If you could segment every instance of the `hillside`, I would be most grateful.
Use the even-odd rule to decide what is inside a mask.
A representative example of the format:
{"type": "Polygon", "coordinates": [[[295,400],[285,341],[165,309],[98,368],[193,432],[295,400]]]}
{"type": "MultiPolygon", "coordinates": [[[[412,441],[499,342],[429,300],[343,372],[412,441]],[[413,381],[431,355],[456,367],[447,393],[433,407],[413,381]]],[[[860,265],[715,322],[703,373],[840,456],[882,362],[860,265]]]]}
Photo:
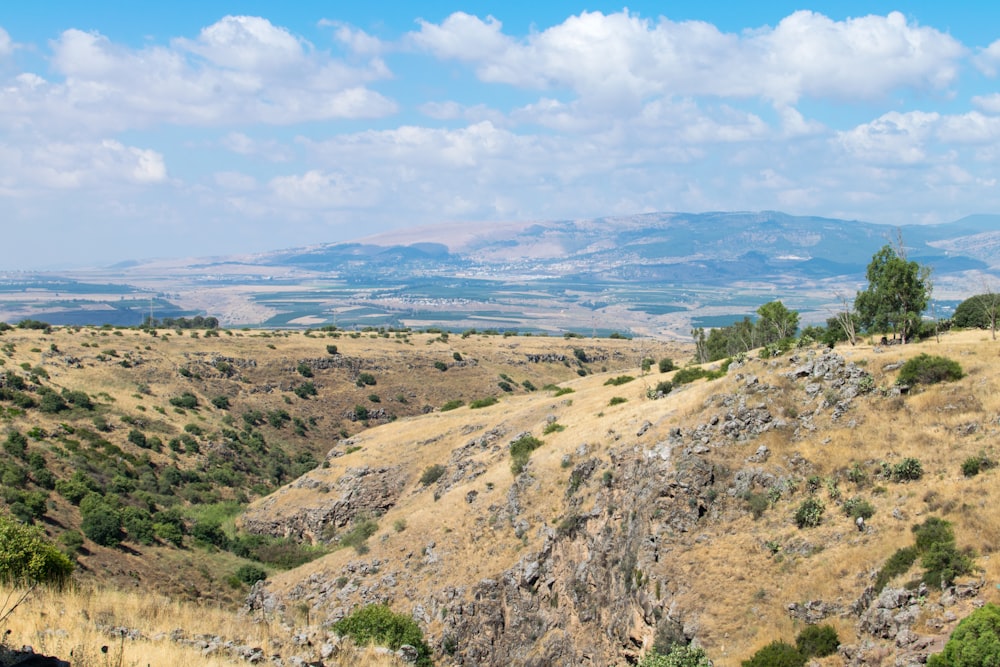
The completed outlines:
{"type": "MultiPolygon", "coordinates": [[[[719,666],[735,665],[774,638],[791,641],[806,621],[832,623],[846,649],[820,664],[906,664],[935,649],[976,603],[998,600],[996,468],[965,477],[963,462],[996,460],[1000,378],[995,344],[987,333],[967,331],[908,346],[805,347],[769,360],[750,355],[704,378],[681,383],[694,367],[661,373],[656,362],[667,357],[684,364],[692,349],[655,341],[401,332],[347,332],[155,331],[86,328],[12,329],[0,335],[4,502],[13,514],[38,523],[53,540],[76,554],[78,585],[158,593],[145,614],[161,624],[148,628],[121,612],[83,614],[98,638],[114,628],[127,661],[163,644],[216,649],[238,661],[240,650],[264,644],[276,653],[321,660],[331,624],[362,603],[383,602],[419,622],[439,664],[626,664],[668,638],[696,641],[719,666]],[[876,574],[896,551],[914,543],[912,528],[933,516],[952,522],[958,546],[972,551],[976,568],[955,592],[905,591],[899,587],[921,575],[919,562],[892,579],[881,598],[871,588],[876,574]],[[962,380],[901,390],[894,387],[901,362],[922,353],[946,356],[962,365],[962,380]],[[118,516],[118,546],[84,537],[86,514],[118,516]],[[797,528],[795,512],[811,497],[825,506],[818,526],[797,528]],[[268,578],[251,589],[235,574],[244,566],[261,567],[268,578]],[[874,511],[861,532],[845,510],[864,502],[874,511]],[[217,610],[232,621],[211,622],[196,609],[217,610]]],[[[20,640],[54,652],[73,645],[52,638],[20,640]]],[[[326,664],[351,664],[354,655],[331,650],[326,664]]],[[[131,605],[120,600],[98,603],[104,610],[131,605]]]]}
{"type": "MultiPolygon", "coordinates": [[[[996,461],[998,371],[995,346],[980,332],[964,332],[909,347],[802,349],[781,358],[732,363],[723,378],[686,384],[659,399],[646,394],[660,374],[608,386],[614,372],[561,383],[574,393],[513,397],[499,406],[429,415],[372,429],[332,450],[322,466],[250,507],[240,520],[253,530],[335,541],[349,536],[358,521],[378,521],[367,540],[270,579],[253,597],[252,607],[287,608],[308,604],[312,617],[332,623],[360,603],[386,602],[423,623],[444,664],[622,664],[667,635],[695,640],[718,665],[735,665],[772,639],[792,640],[805,621],[833,623],[846,647],[841,657],[821,664],[859,664],[899,658],[904,665],[941,646],[956,621],[982,599],[997,601],[998,566],[992,557],[1000,532],[995,469],[966,478],[961,465],[968,459],[996,461]],[[975,554],[976,571],[959,593],[893,591],[888,603],[871,590],[876,573],[896,550],[914,543],[911,528],[932,516],[952,521],[959,545],[975,554]],[[893,387],[900,362],[925,351],[958,360],[967,376],[955,382],[901,391],[893,387]],[[541,440],[522,472],[513,475],[510,445],[527,433],[541,440]],[[817,528],[798,528],[793,517],[806,498],[817,498],[826,509],[817,528]],[[861,532],[844,509],[869,502],[874,512],[861,532]],[[907,481],[900,472],[917,459],[923,476],[907,481]],[[433,465],[443,466],[440,476],[426,484],[424,474],[433,465]]],[[[916,565],[893,586],[920,576],[916,565]]]]}
{"type": "Polygon", "coordinates": [[[623,339],[577,339],[373,331],[367,333],[163,330],[58,327],[10,329],[0,334],[0,392],[2,501],[17,517],[38,522],[79,559],[79,577],[122,586],[152,588],[169,595],[227,603],[241,602],[246,588],[231,584],[234,572],[249,559],[271,570],[314,557],[317,552],[280,540],[263,541],[234,533],[233,518],[248,501],[269,493],[318,465],[337,443],[378,426],[436,410],[448,403],[528,394],[546,385],[588,373],[634,366],[641,358],[685,355],[684,347],[623,339]],[[89,530],[84,527],[86,513],[91,515],[89,530]]]}

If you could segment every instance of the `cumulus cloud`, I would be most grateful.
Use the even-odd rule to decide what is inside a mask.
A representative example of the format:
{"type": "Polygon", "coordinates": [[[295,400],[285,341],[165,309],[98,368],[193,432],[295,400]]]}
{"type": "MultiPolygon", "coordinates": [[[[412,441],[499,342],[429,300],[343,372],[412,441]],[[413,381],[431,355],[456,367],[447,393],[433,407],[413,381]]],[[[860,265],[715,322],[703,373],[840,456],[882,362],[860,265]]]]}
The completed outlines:
{"type": "Polygon", "coordinates": [[[855,157],[867,162],[883,164],[914,164],[924,161],[926,157],[925,144],[931,136],[941,116],[937,113],[928,113],[915,111],[906,113],[890,112],[871,122],[837,134],[836,140],[844,150],[855,157]]]}
{"type": "Polygon", "coordinates": [[[102,132],[141,128],[164,124],[212,126],[236,122],[280,125],[330,119],[379,118],[397,111],[397,104],[366,85],[389,76],[388,70],[379,59],[355,66],[313,49],[309,44],[262,18],[228,16],[202,30],[197,39],[174,39],[169,46],[154,45],[135,49],[115,43],[99,33],[68,29],[50,43],[53,69],[62,79],[47,81],[36,75],[18,78],[13,85],[0,89],[0,119],[6,117],[9,123],[102,132]]]}
{"type": "Polygon", "coordinates": [[[8,33],[0,26],[0,57],[6,56],[13,52],[13,43],[8,33]]]}
{"type": "Polygon", "coordinates": [[[323,19],[318,24],[322,26],[332,27],[334,31],[334,36],[337,41],[345,46],[353,53],[363,56],[377,56],[388,50],[389,46],[381,40],[351,25],[338,21],[323,19]]]}
{"type": "Polygon", "coordinates": [[[129,146],[114,140],[107,139],[97,142],[56,142],[31,144],[23,147],[6,146],[0,161],[4,168],[6,186],[17,190],[103,188],[117,185],[149,185],[167,182],[167,170],[163,156],[156,151],[129,146]]]}
{"type": "Polygon", "coordinates": [[[503,34],[501,22],[456,12],[439,25],[425,22],[410,36],[413,43],[438,57],[470,62],[481,80],[541,90],[568,88],[585,98],[606,101],[624,96],[634,100],[656,95],[706,95],[743,98],[759,97],[786,106],[805,96],[851,100],[879,98],[895,88],[938,89],[949,86],[957,75],[957,61],[966,53],[961,44],[943,32],[909,22],[899,13],[835,21],[815,12],[799,11],[785,18],[774,28],[767,27],[739,34],[723,33],[711,24],[696,21],[674,22],[662,17],[656,23],[625,11],[618,13],[583,12],[558,25],[517,40],[503,34]]]}
{"type": "Polygon", "coordinates": [[[1000,113],[1000,93],[993,93],[993,94],[982,96],[975,96],[971,99],[973,104],[980,109],[989,113],[1000,113]]]}
{"type": "Polygon", "coordinates": [[[981,49],[973,58],[973,62],[979,70],[988,76],[995,77],[1000,69],[1000,40],[996,40],[984,49],[981,49]]]}

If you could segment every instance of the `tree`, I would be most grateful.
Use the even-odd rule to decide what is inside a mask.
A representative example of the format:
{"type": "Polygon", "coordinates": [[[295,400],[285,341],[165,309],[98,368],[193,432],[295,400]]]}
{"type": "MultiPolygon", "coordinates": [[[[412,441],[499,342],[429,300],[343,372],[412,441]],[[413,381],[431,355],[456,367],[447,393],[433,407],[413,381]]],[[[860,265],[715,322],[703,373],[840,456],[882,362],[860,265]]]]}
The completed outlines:
{"type": "Polygon", "coordinates": [[[786,308],[779,299],[762,305],[756,311],[760,318],[757,324],[764,344],[775,342],[794,336],[798,328],[799,320],[799,313],[786,308]]]}
{"type": "Polygon", "coordinates": [[[930,656],[927,663],[929,667],[979,667],[1000,665],[1000,607],[991,602],[973,612],[959,623],[946,644],[942,653],[930,656]]]}
{"type": "Polygon", "coordinates": [[[868,332],[892,332],[899,335],[903,343],[919,330],[921,314],[927,307],[929,299],[929,268],[912,261],[907,261],[900,242],[898,251],[890,244],[885,245],[874,255],[866,273],[868,288],[856,294],[855,307],[862,325],[868,332]]]}
{"type": "Polygon", "coordinates": [[[5,514],[0,514],[0,582],[7,584],[33,584],[37,583],[61,585],[67,581],[73,569],[73,564],[67,556],[46,541],[40,529],[22,524],[5,514]]]}
{"type": "Polygon", "coordinates": [[[953,316],[953,322],[955,326],[966,328],[976,327],[991,330],[993,340],[996,340],[996,332],[1000,315],[1000,295],[993,292],[987,285],[985,293],[973,296],[965,300],[958,305],[953,316]]]}

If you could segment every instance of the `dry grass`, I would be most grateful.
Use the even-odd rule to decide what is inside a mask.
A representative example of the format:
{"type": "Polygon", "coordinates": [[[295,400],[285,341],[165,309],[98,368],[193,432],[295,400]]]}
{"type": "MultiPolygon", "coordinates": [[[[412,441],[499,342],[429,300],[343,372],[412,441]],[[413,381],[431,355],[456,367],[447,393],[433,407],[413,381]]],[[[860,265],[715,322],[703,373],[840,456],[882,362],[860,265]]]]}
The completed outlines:
{"type": "MultiPolygon", "coordinates": [[[[772,639],[791,641],[801,628],[787,615],[787,604],[817,599],[849,607],[890,553],[912,542],[911,526],[934,514],[953,522],[959,545],[973,547],[986,580],[995,583],[1000,573],[994,554],[1000,541],[996,469],[966,479],[959,468],[964,459],[984,453],[1000,459],[996,444],[1000,429],[1000,348],[976,331],[877,353],[869,345],[836,349],[849,360],[865,365],[881,389],[891,388],[897,371],[884,368],[921,352],[956,358],[968,374],[958,382],[915,390],[900,398],[876,393],[855,399],[847,413],[834,421],[822,395],[808,398],[801,383],[780,375],[791,368],[787,359],[752,360],[743,371],[776,389],[747,396],[747,404],[761,403],[790,425],[754,439],[715,446],[708,459],[731,474],[763,443],[772,451],[766,469],[796,478],[798,490],[781,498],[755,522],[740,499],[727,497],[723,481],[712,514],[691,534],[670,535],[669,557],[645,566],[648,581],[662,586],[661,600],[694,624],[699,640],[719,666],[735,665],[772,639]],[[793,522],[794,509],[806,497],[803,478],[811,473],[823,480],[817,494],[828,507],[820,527],[800,531],[793,522]],[[873,478],[880,462],[895,464],[907,456],[921,460],[925,475],[917,482],[899,483],[873,478]],[[866,532],[859,533],[837,503],[856,494],[871,502],[876,510],[866,532]],[[857,486],[846,477],[854,463],[869,471],[869,481],[857,486]],[[794,430],[799,419],[810,413],[816,430],[794,430]],[[806,459],[808,472],[792,471],[792,457],[806,459]],[[841,498],[830,495],[834,482],[841,498]]],[[[713,397],[744,391],[734,372],[716,381],[696,381],[652,402],[645,391],[670,375],[642,375],[633,350],[607,363],[607,373],[580,377],[566,365],[522,364],[524,353],[591,345],[609,350],[623,342],[452,336],[446,342],[428,334],[406,343],[383,338],[336,339],[341,354],[366,358],[377,370],[383,401],[414,376],[425,380],[420,402],[438,406],[455,397],[468,401],[493,391],[499,372],[542,386],[552,381],[575,391],[557,398],[551,391],[517,392],[488,408],[401,415],[397,421],[366,430],[350,424],[352,445],[361,447],[306,475],[330,486],[352,467],[398,469],[401,490],[397,503],[381,518],[366,555],[347,548],[272,579],[271,589],[286,595],[311,577],[328,582],[346,576],[369,585],[391,574],[393,606],[406,614],[419,604],[431,611],[446,587],[470,587],[483,578],[494,578],[542,545],[542,528],[554,528],[571,512],[585,512],[599,502],[600,476],[620,461],[667,449],[672,429],[690,430],[725,412],[713,397]],[[507,508],[514,481],[507,444],[522,431],[545,441],[529,458],[530,482],[514,493],[531,528],[521,537],[515,535],[507,508]],[[462,465],[481,465],[481,473],[448,483],[456,451],[495,430],[501,434],[486,447],[472,447],[462,465]],[[591,458],[599,460],[594,476],[573,494],[567,492],[572,467],[591,458]],[[424,487],[419,474],[434,463],[450,467],[440,482],[424,487]],[[437,371],[429,364],[450,359],[455,351],[478,365],[437,371]],[[346,573],[350,565],[377,560],[382,564],[371,578],[346,573]],[[638,379],[620,386],[603,386],[606,379],[625,372],[638,379]],[[566,428],[543,435],[546,424],[554,419],[566,428]],[[608,406],[613,396],[626,397],[626,403],[608,406]]],[[[163,353],[160,369],[188,354],[223,348],[229,356],[255,356],[262,378],[294,359],[324,356],[329,339],[294,335],[263,338],[248,334],[214,341],[176,337],[148,344],[163,353]]],[[[116,410],[161,404],[182,386],[174,371],[149,372],[154,395],[137,398],[116,369],[93,369],[92,383],[107,382],[116,410]]],[[[334,497],[311,489],[286,487],[257,502],[251,510],[276,516],[323,505],[334,497]]],[[[314,610],[324,623],[358,601],[358,595],[337,590],[326,604],[314,610]]],[[[334,415],[359,399],[350,384],[342,397],[302,405],[334,415]]],[[[343,421],[316,429],[325,451],[338,440],[343,421]]],[[[853,619],[830,619],[846,644],[858,641],[853,619]]],[[[346,380],[332,372],[318,377],[322,396],[346,380]]],[[[433,640],[446,628],[438,614],[425,629],[433,640]]],[[[190,417],[167,413],[163,420],[178,430],[190,417]]],[[[619,508],[607,521],[626,523],[628,515],[619,508]]],[[[279,395],[254,398],[279,405],[279,395]]],[[[983,597],[996,601],[998,593],[991,586],[983,597]]],[[[646,350],[648,356],[685,356],[646,350]]],[[[566,558],[579,555],[566,544],[566,558]]],[[[649,519],[650,533],[661,528],[649,519]]]]}
{"type": "MultiPolygon", "coordinates": [[[[246,617],[220,607],[187,603],[156,594],[125,592],[81,587],[58,591],[36,587],[14,611],[1,631],[10,631],[5,643],[13,648],[28,644],[37,652],[67,659],[76,667],[139,667],[143,665],[200,665],[206,667],[227,667],[247,664],[244,659],[219,653],[208,654],[199,646],[188,646],[170,639],[180,628],[185,638],[216,637],[242,645],[261,648],[266,655],[279,654],[289,655],[289,646],[279,639],[290,632],[276,620],[246,617]],[[134,632],[130,637],[115,631],[118,627],[134,632]]],[[[386,667],[401,665],[396,659],[370,649],[357,649],[343,641],[327,665],[386,667]]],[[[0,600],[16,600],[22,592],[0,585],[0,600]]]]}

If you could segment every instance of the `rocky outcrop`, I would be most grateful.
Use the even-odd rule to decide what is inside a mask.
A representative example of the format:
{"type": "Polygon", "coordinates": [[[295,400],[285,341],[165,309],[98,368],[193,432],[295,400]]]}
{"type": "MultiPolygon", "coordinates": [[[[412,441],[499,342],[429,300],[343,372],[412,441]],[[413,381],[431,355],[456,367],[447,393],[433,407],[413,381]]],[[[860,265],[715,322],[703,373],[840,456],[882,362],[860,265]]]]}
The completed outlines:
{"type": "Polygon", "coordinates": [[[253,508],[245,512],[241,518],[242,527],[250,533],[269,535],[314,543],[329,539],[334,533],[350,524],[357,516],[379,516],[394,506],[406,483],[403,471],[396,467],[377,467],[363,466],[349,469],[331,485],[313,474],[304,475],[288,486],[266,498],[253,508]],[[314,488],[321,491],[311,504],[281,502],[287,489],[314,488]]]}

